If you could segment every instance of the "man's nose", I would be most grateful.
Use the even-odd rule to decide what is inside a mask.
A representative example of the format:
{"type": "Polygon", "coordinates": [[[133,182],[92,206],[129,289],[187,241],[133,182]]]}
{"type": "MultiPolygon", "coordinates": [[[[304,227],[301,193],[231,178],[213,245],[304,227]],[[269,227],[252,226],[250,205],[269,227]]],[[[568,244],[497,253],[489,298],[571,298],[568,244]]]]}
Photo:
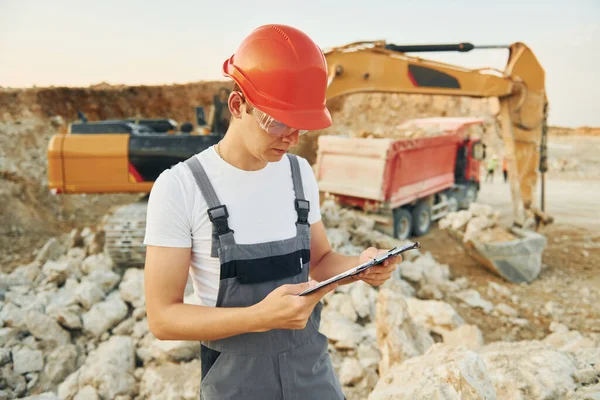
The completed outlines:
{"type": "Polygon", "coordinates": [[[281,139],[285,142],[290,143],[290,146],[294,146],[298,144],[299,140],[299,134],[298,130],[295,130],[294,132],[287,136],[281,139]]]}

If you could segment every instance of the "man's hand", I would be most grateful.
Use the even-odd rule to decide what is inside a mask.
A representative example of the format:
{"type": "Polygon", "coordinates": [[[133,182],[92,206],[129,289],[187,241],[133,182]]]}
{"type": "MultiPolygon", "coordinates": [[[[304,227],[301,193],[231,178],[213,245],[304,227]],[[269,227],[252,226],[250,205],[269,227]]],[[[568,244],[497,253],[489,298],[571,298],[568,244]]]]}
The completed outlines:
{"type": "Polygon", "coordinates": [[[291,329],[295,330],[304,329],[311,314],[314,308],[324,295],[334,290],[338,285],[335,283],[328,285],[312,293],[302,296],[297,295],[305,290],[315,286],[317,282],[313,280],[308,282],[297,284],[288,284],[280,286],[271,292],[260,302],[254,306],[260,318],[264,319],[263,328],[257,331],[262,332],[272,329],[291,329]]]}
{"type": "MultiPolygon", "coordinates": [[[[397,255],[397,256],[389,258],[382,263],[371,267],[357,275],[351,277],[355,280],[361,280],[373,286],[379,286],[385,283],[392,275],[392,274],[396,269],[398,264],[402,261],[402,255],[397,255]]],[[[362,264],[369,261],[378,255],[386,253],[388,250],[383,250],[373,247],[369,247],[360,254],[359,263],[362,264]]]]}

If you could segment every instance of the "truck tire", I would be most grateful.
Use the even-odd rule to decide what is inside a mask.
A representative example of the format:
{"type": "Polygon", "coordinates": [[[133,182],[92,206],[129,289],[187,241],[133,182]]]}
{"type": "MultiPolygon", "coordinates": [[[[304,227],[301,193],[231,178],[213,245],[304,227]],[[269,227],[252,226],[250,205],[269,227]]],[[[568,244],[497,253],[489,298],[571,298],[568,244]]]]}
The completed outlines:
{"type": "Polygon", "coordinates": [[[432,223],[431,214],[432,212],[430,204],[426,202],[420,202],[413,208],[412,213],[412,232],[414,236],[420,236],[424,235],[429,232],[432,223]]]}
{"type": "Polygon", "coordinates": [[[401,240],[405,240],[410,236],[412,228],[412,214],[406,209],[401,207],[394,210],[393,216],[394,220],[394,237],[401,240]]]}
{"type": "Polygon", "coordinates": [[[448,205],[448,212],[455,212],[459,210],[460,206],[458,198],[456,194],[451,192],[446,193],[448,205]]]}
{"type": "Polygon", "coordinates": [[[476,202],[477,198],[477,188],[473,185],[468,185],[465,191],[464,204],[463,208],[467,210],[470,206],[470,204],[476,202]]]}

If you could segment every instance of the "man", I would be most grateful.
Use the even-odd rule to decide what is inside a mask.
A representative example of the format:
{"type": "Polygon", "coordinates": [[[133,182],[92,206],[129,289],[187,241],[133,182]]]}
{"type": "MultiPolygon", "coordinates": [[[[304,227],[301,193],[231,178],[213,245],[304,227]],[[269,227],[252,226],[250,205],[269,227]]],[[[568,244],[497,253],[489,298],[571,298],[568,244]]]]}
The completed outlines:
{"type": "Polygon", "coordinates": [[[497,167],[498,159],[496,155],[493,155],[487,162],[487,169],[486,182],[491,181],[489,182],[493,182],[493,179],[496,168],[497,167]]]}
{"type": "MultiPolygon", "coordinates": [[[[344,397],[327,351],[327,338],[318,331],[322,307],[321,298],[337,286],[332,284],[304,297],[296,294],[374,257],[380,250],[368,247],[360,256],[345,256],[332,251],[320,217],[318,188],[311,168],[306,160],[286,153],[307,130],[321,129],[331,125],[331,116],[326,107],[327,67],[322,51],[306,34],[289,26],[267,25],[254,30],[242,43],[235,54],[223,64],[224,74],[236,81],[227,103],[233,117],[226,134],[220,143],[163,172],[154,184],[149,200],[146,239],[145,292],[149,328],[161,340],[201,340],[202,381],[200,387],[202,399],[340,399],[344,397]],[[189,273],[193,280],[195,296],[200,304],[184,304],[182,298],[189,273]]],[[[341,284],[359,279],[378,287],[389,279],[401,258],[397,257],[341,284]]]]}

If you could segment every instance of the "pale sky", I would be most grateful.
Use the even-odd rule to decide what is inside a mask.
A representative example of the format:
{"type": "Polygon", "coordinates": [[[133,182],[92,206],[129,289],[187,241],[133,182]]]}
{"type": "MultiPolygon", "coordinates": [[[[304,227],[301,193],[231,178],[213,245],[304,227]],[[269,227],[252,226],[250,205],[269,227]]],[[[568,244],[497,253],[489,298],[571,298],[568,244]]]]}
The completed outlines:
{"type": "MultiPolygon", "coordinates": [[[[476,45],[503,44],[520,41],[531,47],[545,69],[550,109],[549,121],[551,125],[572,126],[600,126],[600,0],[505,0],[501,1],[469,0],[362,0],[333,1],[319,0],[290,1],[258,0],[253,1],[159,0],[101,0],[0,0],[0,87],[83,86],[103,82],[114,84],[165,84],[222,79],[221,66],[251,30],[265,23],[280,23],[294,26],[306,32],[323,48],[364,40],[384,39],[394,44],[428,44],[470,42],[476,45]]],[[[420,56],[472,68],[491,67],[504,69],[508,50],[480,50],[469,53],[424,53],[420,56]]]]}

